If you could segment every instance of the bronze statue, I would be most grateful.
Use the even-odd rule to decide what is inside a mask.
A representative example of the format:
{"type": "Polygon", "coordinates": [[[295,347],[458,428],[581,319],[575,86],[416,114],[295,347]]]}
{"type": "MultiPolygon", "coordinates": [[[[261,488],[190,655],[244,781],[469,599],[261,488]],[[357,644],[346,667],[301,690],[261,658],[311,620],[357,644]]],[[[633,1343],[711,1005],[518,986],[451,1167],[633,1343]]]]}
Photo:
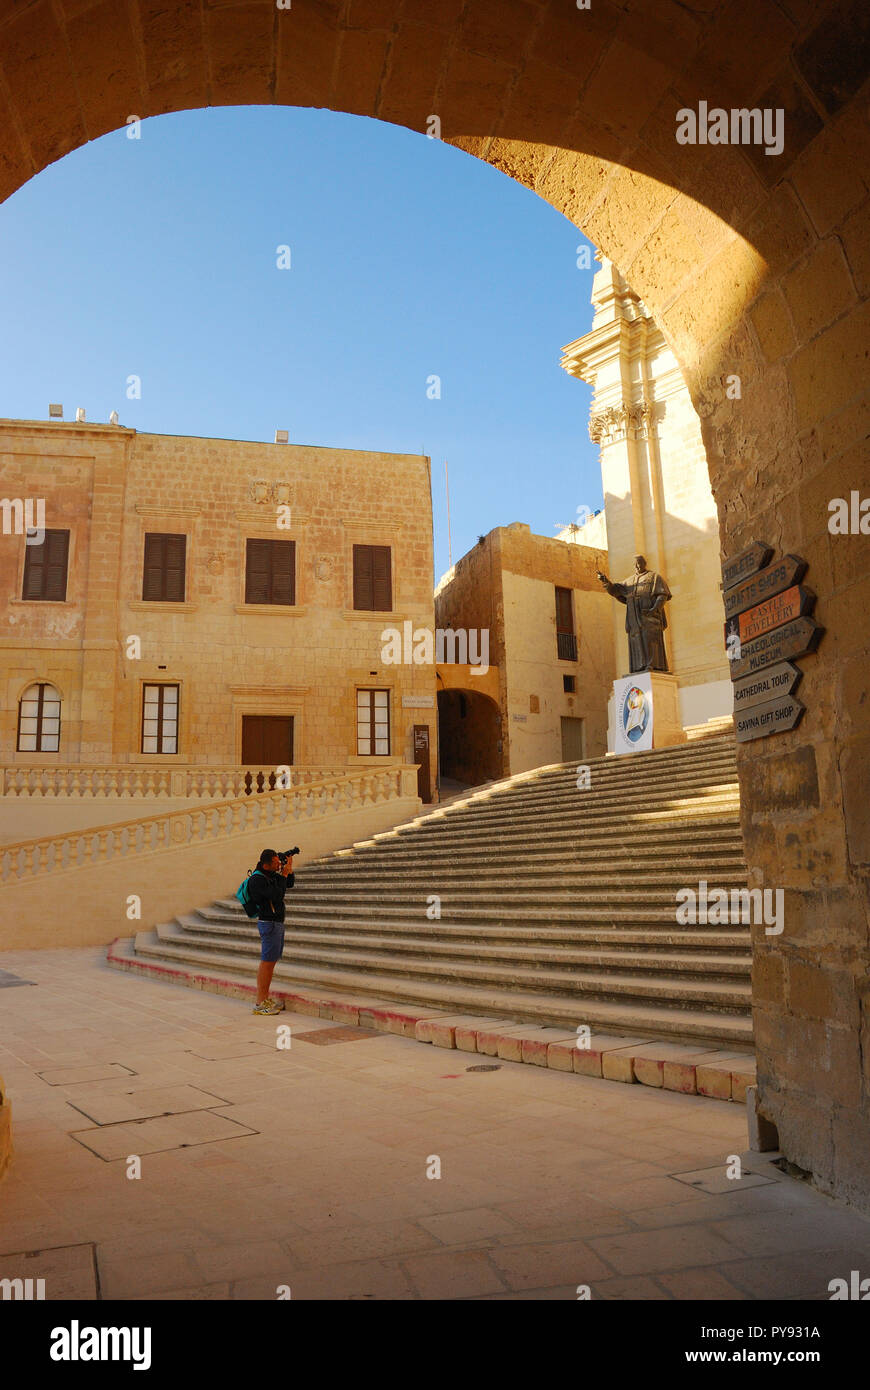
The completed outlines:
{"type": "Polygon", "coordinates": [[[663,632],[668,624],[663,605],[673,597],[665,581],[658,573],[648,569],[645,557],[639,554],[635,558],[635,573],[623,583],[612,583],[601,571],[596,575],[609,594],[625,605],[627,610],[625,627],[629,640],[630,674],[648,671],[668,672],[663,632]]]}

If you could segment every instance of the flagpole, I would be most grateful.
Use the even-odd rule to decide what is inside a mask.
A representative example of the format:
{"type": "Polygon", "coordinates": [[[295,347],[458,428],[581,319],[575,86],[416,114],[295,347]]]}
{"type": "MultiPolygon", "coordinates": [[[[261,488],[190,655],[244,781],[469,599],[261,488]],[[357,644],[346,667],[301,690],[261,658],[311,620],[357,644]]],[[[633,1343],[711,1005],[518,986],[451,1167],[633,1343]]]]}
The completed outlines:
{"type": "Polygon", "coordinates": [[[449,484],[448,462],[445,457],[444,465],[445,470],[446,505],[447,509],[448,547],[448,567],[452,569],[452,545],[450,515],[449,484]]]}

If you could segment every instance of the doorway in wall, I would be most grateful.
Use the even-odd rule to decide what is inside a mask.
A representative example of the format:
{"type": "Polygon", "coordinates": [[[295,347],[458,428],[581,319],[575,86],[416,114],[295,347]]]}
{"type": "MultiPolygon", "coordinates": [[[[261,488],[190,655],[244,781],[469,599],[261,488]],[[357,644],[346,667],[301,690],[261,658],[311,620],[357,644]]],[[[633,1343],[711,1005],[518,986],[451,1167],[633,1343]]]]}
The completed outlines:
{"type": "Polygon", "coordinates": [[[582,760],[585,756],[584,722],[582,718],[561,716],[561,725],[562,761],[566,762],[578,760],[582,760]]]}

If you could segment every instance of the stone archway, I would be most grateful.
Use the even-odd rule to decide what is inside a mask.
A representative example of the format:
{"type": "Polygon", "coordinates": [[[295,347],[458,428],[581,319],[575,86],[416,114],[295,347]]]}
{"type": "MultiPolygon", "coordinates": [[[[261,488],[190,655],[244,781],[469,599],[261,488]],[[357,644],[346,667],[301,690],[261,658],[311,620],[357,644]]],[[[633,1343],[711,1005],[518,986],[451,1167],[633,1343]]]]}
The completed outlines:
{"type": "Polygon", "coordinates": [[[505,775],[500,711],[497,702],[491,697],[472,689],[451,688],[438,690],[438,722],[441,777],[472,786],[498,779],[505,775]]]}
{"type": "Polygon", "coordinates": [[[658,320],[681,361],[704,430],[724,554],[733,553],[757,537],[807,558],[827,635],[802,684],[808,713],[798,730],[757,745],[739,760],[747,857],[757,884],[785,890],[786,927],[781,939],[759,937],[754,982],[761,1093],[787,1153],[829,1189],[865,1202],[870,1194],[870,937],[868,911],[870,736],[858,714],[870,683],[870,548],[866,537],[829,535],[827,503],[867,484],[862,393],[868,343],[868,148],[866,43],[870,18],[861,0],[639,0],[629,8],[598,0],[587,10],[558,0],[297,0],[286,10],[269,0],[182,0],[168,7],[146,0],[0,0],[0,199],[72,148],[139,117],[199,106],[272,103],[331,107],[424,130],[434,114],[444,138],[532,188],[578,225],[621,270],[658,320]],[[785,111],[784,150],[678,145],[675,112],[703,101],[722,107],[771,107],[785,111]]]}

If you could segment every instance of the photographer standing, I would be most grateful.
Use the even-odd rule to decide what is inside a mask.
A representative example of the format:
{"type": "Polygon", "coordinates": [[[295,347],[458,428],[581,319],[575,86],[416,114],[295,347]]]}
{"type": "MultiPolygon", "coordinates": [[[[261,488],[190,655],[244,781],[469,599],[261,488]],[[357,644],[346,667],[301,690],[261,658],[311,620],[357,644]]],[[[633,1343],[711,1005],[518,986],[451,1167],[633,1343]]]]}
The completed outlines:
{"type": "Polygon", "coordinates": [[[276,1014],[284,1008],[284,1002],[273,999],[269,992],[275,965],[282,955],[284,944],[285,892],[295,881],[292,871],[292,855],[284,858],[272,849],[262,851],[256,870],[250,875],[248,892],[250,900],[257,909],[257,923],[261,940],[261,958],[257,978],[257,1003],[252,1012],[262,1015],[276,1014]]]}

